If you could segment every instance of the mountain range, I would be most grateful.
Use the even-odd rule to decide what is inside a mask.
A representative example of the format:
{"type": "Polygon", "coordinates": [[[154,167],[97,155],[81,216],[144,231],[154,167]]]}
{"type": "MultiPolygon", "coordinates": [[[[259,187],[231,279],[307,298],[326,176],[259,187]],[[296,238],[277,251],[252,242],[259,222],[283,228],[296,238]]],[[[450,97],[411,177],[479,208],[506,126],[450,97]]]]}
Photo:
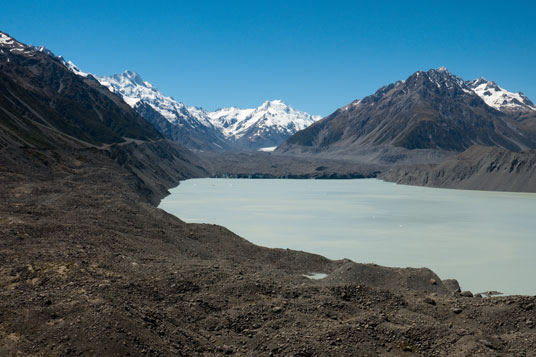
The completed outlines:
{"type": "MultiPolygon", "coordinates": [[[[449,167],[468,162],[468,156],[480,168],[478,156],[485,150],[474,150],[465,155],[458,155],[476,145],[498,148],[507,152],[521,152],[536,148],[536,107],[523,93],[513,93],[484,78],[467,81],[442,68],[416,72],[406,79],[382,87],[374,94],[346,105],[323,119],[295,110],[281,101],[268,101],[253,109],[226,108],[212,111],[186,105],[165,95],[134,72],[129,71],[116,75],[103,77],[84,72],[71,62],[56,56],[44,47],[26,46],[0,31],[0,105],[2,112],[0,148],[14,146],[44,150],[66,147],[73,149],[102,148],[140,143],[165,143],[167,137],[186,146],[203,151],[256,150],[276,145],[288,137],[275,151],[275,155],[253,158],[239,167],[241,175],[262,177],[270,173],[261,166],[268,165],[273,169],[279,166],[277,157],[315,157],[312,177],[325,170],[327,164],[319,164],[320,160],[336,158],[366,164],[367,172],[352,172],[353,176],[370,176],[370,172],[386,171],[391,166],[422,164],[436,165],[392,171],[388,180],[406,182],[395,175],[412,176],[411,182],[432,182],[426,178],[441,170],[440,164],[449,160],[449,167]]],[[[195,157],[180,145],[172,148],[167,142],[150,155],[185,158],[198,169],[214,158],[222,162],[217,165],[219,175],[229,174],[226,170],[231,163],[225,155],[195,157]]],[[[504,161],[503,151],[488,151],[485,160],[491,163],[493,155],[504,162],[501,167],[510,167],[521,160],[513,154],[511,162],[504,161]]],[[[509,175],[533,175],[529,172],[516,170],[508,171],[509,175]]],[[[514,189],[522,190],[529,186],[517,183],[514,189]]],[[[496,183],[492,189],[500,189],[501,183],[496,183]]],[[[286,175],[293,175],[291,166],[286,175]]],[[[130,161],[118,157],[124,164],[130,161]]],[[[465,168],[460,172],[472,172],[465,168]]]]}
{"type": "Polygon", "coordinates": [[[101,184],[99,170],[111,169],[131,176],[129,186],[140,189],[141,195],[153,202],[167,192],[167,184],[176,185],[179,179],[196,175],[206,175],[206,171],[199,166],[199,159],[188,149],[167,139],[152,125],[119,97],[100,84],[93,76],[81,76],[66,67],[62,59],[52,55],[44,49],[26,45],[0,31],[0,168],[9,172],[17,172],[48,179],[65,175],[75,175],[86,167],[90,167],[95,180],[101,184]]]}
{"type": "Polygon", "coordinates": [[[27,147],[50,148],[67,146],[74,147],[87,147],[121,143],[131,140],[154,141],[162,140],[163,136],[158,131],[118,97],[110,92],[91,76],[83,77],[75,74],[66,68],[60,60],[41,49],[26,45],[0,32],[0,99],[2,134],[0,142],[6,146],[13,142],[27,147]]]}
{"type": "MultiPolygon", "coordinates": [[[[334,157],[383,164],[437,163],[474,145],[495,146],[513,151],[536,148],[536,107],[523,93],[513,93],[482,77],[474,80],[466,81],[442,67],[425,72],[417,71],[405,80],[401,80],[383,87],[370,96],[356,100],[323,119],[294,109],[280,100],[266,101],[257,108],[243,109],[232,107],[209,111],[199,107],[189,106],[165,95],[135,72],[129,71],[109,76],[101,76],[84,72],[71,62],[56,56],[72,72],[86,80],[94,79],[114,93],[167,137],[191,149],[214,151],[245,150],[270,150],[278,146],[276,154],[334,157]]],[[[31,47],[39,52],[55,57],[53,53],[43,47],[31,47]]]]}
{"type": "Polygon", "coordinates": [[[125,101],[143,116],[150,121],[165,134],[191,148],[215,150],[238,149],[255,150],[279,145],[285,139],[296,132],[305,128],[320,118],[292,108],[280,100],[266,101],[259,107],[250,109],[242,109],[234,107],[219,109],[215,111],[208,111],[198,107],[188,106],[160,92],[155,86],[143,80],[139,74],[131,71],[126,71],[122,73],[110,76],[95,76],[100,82],[114,92],[122,96],[125,101]]]}
{"type": "MultiPolygon", "coordinates": [[[[247,109],[232,107],[209,111],[199,107],[189,106],[170,97],[165,95],[149,82],[143,80],[139,74],[132,71],[127,70],[120,74],[105,76],[84,72],[72,62],[58,56],[43,46],[24,46],[28,49],[55,58],[73,73],[85,79],[94,79],[107,88],[111,92],[120,96],[125,102],[166,136],[175,141],[191,149],[198,150],[220,151],[231,150],[257,150],[261,149],[270,151],[294,133],[305,128],[321,118],[295,109],[280,100],[266,101],[257,108],[247,109]]],[[[11,39],[7,34],[3,35],[11,39]]]]}
{"type": "Polygon", "coordinates": [[[467,81],[451,73],[443,67],[425,72],[419,70],[406,79],[384,86],[372,95],[352,102],[305,129],[293,135],[277,148],[275,152],[296,155],[317,155],[342,157],[386,164],[439,162],[452,155],[463,151],[474,145],[494,146],[514,151],[536,148],[536,107],[524,94],[508,92],[496,84],[483,78],[467,81]]]}
{"type": "MultiPolygon", "coordinates": [[[[273,149],[294,133],[305,128],[322,117],[312,115],[295,109],[280,100],[266,101],[257,108],[245,109],[234,107],[223,108],[213,111],[209,111],[199,107],[189,106],[164,94],[153,85],[145,80],[137,73],[127,70],[120,74],[105,76],[87,73],[81,70],[73,63],[62,58],[58,57],[73,73],[83,77],[92,76],[111,91],[122,97],[124,101],[149,121],[162,133],[172,139],[191,149],[215,151],[228,150],[246,150],[273,149]]],[[[55,55],[43,47],[38,47],[40,51],[55,55]]]]}

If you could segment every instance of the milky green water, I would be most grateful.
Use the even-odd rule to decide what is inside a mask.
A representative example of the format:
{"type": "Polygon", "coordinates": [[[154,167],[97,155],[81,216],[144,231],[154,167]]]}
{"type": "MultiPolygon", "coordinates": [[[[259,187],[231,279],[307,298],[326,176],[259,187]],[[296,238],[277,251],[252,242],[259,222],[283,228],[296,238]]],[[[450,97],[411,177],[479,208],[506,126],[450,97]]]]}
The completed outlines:
{"type": "Polygon", "coordinates": [[[289,248],[321,254],[332,259],[348,258],[357,262],[404,267],[429,267],[443,279],[456,277],[463,288],[476,292],[496,290],[509,294],[536,294],[536,194],[437,189],[398,185],[373,179],[355,180],[306,180],[194,179],[183,182],[171,191],[171,195],[163,200],[159,207],[187,222],[199,222],[223,225],[243,237],[256,244],[269,247],[289,248]]]}

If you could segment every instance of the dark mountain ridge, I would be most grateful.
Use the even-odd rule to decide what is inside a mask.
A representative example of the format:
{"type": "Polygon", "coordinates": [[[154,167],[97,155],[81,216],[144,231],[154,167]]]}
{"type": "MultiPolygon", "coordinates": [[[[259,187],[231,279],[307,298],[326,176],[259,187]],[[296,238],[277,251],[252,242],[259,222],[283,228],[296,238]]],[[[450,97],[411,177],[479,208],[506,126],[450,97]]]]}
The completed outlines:
{"type": "Polygon", "coordinates": [[[55,57],[19,42],[0,32],[2,40],[0,44],[0,91],[1,123],[9,137],[2,137],[4,144],[9,141],[18,141],[27,145],[56,147],[58,143],[67,140],[80,146],[120,143],[128,139],[142,140],[147,141],[164,139],[160,133],[119,98],[110,92],[91,77],[83,79],[70,71],[55,57]],[[35,131],[41,132],[48,131],[49,134],[38,137],[34,135],[35,131]]]}
{"type": "Polygon", "coordinates": [[[513,115],[511,111],[501,111],[488,105],[463,79],[450,73],[444,68],[425,72],[418,71],[403,81],[399,81],[383,87],[372,95],[353,102],[307,128],[294,134],[275,150],[280,153],[297,154],[319,154],[327,155],[334,153],[359,158],[363,150],[381,147],[393,150],[401,149],[410,155],[412,150],[430,150],[449,153],[461,152],[474,145],[496,146],[514,151],[536,148],[536,132],[534,128],[536,113],[526,112],[522,115],[513,115]]]}
{"type": "Polygon", "coordinates": [[[80,159],[105,162],[111,160],[132,174],[135,179],[133,183],[147,200],[155,201],[167,193],[167,185],[176,185],[180,179],[207,174],[199,164],[199,158],[179,144],[168,141],[152,125],[129,106],[118,96],[110,91],[91,76],[81,77],[69,70],[60,59],[47,51],[20,43],[0,31],[0,150],[2,157],[0,166],[29,174],[45,177],[53,176],[80,159]]]}

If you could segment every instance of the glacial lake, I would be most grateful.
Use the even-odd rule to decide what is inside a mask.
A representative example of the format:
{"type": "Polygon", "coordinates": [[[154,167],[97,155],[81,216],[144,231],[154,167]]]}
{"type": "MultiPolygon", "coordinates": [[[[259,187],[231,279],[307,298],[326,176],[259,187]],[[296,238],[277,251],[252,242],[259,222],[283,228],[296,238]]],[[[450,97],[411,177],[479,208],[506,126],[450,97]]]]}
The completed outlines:
{"type": "Polygon", "coordinates": [[[193,179],[182,182],[161,203],[159,207],[187,222],[220,224],[258,245],[307,251],[320,254],[332,259],[348,258],[356,262],[402,267],[429,267],[443,279],[456,278],[462,287],[475,293],[490,290],[497,290],[507,294],[536,295],[536,194],[437,189],[399,185],[372,179],[348,180],[218,179],[193,179]]]}

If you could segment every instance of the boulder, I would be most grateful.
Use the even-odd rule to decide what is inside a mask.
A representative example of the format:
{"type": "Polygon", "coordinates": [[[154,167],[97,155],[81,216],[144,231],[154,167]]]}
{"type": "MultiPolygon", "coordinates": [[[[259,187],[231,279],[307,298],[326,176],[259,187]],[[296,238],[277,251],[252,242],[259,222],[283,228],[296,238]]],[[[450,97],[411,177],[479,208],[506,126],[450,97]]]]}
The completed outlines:
{"type": "Polygon", "coordinates": [[[451,292],[459,292],[461,291],[460,286],[457,280],[455,279],[447,279],[442,281],[444,286],[451,292]]]}
{"type": "Polygon", "coordinates": [[[468,291],[463,291],[459,294],[463,297],[473,297],[473,296],[472,292],[468,291]]]}

